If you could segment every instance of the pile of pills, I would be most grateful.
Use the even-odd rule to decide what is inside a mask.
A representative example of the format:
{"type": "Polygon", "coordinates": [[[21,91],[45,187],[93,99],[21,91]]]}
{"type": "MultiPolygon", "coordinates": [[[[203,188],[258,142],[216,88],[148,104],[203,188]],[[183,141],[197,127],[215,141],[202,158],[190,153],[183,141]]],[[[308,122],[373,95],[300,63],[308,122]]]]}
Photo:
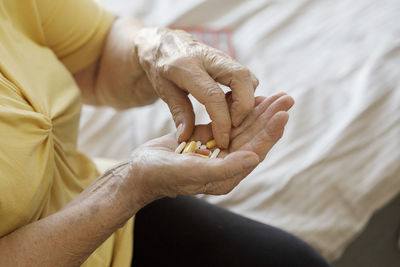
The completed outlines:
{"type": "Polygon", "coordinates": [[[213,140],[207,141],[205,145],[200,142],[202,141],[191,141],[187,143],[185,142],[180,143],[178,147],[176,148],[175,152],[178,153],[194,153],[205,158],[208,158],[213,159],[217,157],[220,152],[220,149],[216,147],[216,142],[213,138],[213,140]]]}

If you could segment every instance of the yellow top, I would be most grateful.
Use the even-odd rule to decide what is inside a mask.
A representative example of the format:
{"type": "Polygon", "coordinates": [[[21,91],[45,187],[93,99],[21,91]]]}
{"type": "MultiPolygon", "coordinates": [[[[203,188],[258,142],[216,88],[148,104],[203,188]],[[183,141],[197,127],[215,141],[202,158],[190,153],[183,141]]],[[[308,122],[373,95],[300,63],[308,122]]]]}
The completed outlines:
{"type": "MultiPolygon", "coordinates": [[[[80,92],[71,74],[84,68],[96,60],[99,56],[107,33],[115,17],[90,0],[0,0],[0,238],[22,226],[46,217],[59,210],[76,196],[94,180],[99,174],[91,160],[77,151],[77,135],[81,107],[80,92]]],[[[88,259],[82,266],[129,266],[132,255],[132,218],[126,225],[111,236],[88,259]]]]}

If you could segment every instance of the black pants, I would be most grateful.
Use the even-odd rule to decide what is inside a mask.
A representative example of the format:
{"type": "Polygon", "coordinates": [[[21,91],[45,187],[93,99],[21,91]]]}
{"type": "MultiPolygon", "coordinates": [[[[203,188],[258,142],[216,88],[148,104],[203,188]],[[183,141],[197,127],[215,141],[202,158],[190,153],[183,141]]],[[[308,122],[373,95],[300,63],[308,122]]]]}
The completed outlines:
{"type": "Polygon", "coordinates": [[[174,199],[166,198],[153,202],[138,212],[135,219],[134,244],[134,254],[132,266],[136,267],[147,266],[183,266],[187,267],[194,266],[228,266],[250,266],[293,267],[298,266],[315,267],[330,266],[320,254],[303,241],[281,230],[252,220],[228,211],[224,209],[193,197],[181,197],[174,199]]]}

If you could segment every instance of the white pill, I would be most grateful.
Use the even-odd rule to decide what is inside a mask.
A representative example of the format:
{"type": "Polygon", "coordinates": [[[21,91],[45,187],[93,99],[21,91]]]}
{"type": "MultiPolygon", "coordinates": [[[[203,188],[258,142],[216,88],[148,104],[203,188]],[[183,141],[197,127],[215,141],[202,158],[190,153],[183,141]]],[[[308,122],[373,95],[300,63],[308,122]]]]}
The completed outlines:
{"type": "Polygon", "coordinates": [[[184,148],[186,144],[186,142],[182,142],[182,144],[181,142],[177,148],[176,147],[175,153],[181,153],[184,148]]]}
{"type": "Polygon", "coordinates": [[[197,141],[196,144],[196,149],[200,148],[202,144],[201,141],[197,141]]]}
{"type": "Polygon", "coordinates": [[[218,158],[217,157],[220,152],[220,149],[218,148],[216,148],[212,153],[210,157],[210,159],[218,158]]]}
{"type": "Polygon", "coordinates": [[[207,149],[206,145],[202,145],[201,144],[200,149],[207,149]]]}

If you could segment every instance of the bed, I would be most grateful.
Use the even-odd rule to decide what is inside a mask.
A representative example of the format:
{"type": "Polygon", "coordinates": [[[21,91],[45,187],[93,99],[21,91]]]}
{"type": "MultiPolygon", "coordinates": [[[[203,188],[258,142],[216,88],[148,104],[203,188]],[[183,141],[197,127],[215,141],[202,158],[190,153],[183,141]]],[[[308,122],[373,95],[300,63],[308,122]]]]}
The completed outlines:
{"type": "MultiPolygon", "coordinates": [[[[400,205],[391,205],[400,191],[400,2],[396,0],[332,1],[300,0],[295,1],[181,0],[103,0],[103,4],[118,14],[136,17],[150,25],[180,28],[195,27],[213,31],[223,29],[232,32],[232,44],[237,60],[247,66],[258,76],[260,83],[256,93],[261,96],[284,90],[295,98],[296,104],[290,112],[290,119],[283,137],[259,167],[227,196],[198,196],[206,200],[262,222],[282,228],[306,240],[337,266],[368,266],[355,264],[345,258],[355,258],[343,252],[361,239],[371,216],[386,207],[390,207],[389,218],[373,229],[386,229],[388,220],[396,221],[400,212],[400,205]]],[[[159,100],[153,105],[120,112],[107,108],[83,107],[79,143],[80,149],[92,157],[110,158],[117,161],[129,156],[132,150],[143,142],[175,130],[167,106],[159,100]]],[[[193,99],[197,123],[206,123],[209,119],[203,107],[193,99]]],[[[400,266],[399,250],[393,249],[389,265],[378,266],[400,266]]],[[[393,241],[398,237],[398,221],[392,225],[393,241]]],[[[362,251],[361,244],[354,253],[362,251]]]]}

